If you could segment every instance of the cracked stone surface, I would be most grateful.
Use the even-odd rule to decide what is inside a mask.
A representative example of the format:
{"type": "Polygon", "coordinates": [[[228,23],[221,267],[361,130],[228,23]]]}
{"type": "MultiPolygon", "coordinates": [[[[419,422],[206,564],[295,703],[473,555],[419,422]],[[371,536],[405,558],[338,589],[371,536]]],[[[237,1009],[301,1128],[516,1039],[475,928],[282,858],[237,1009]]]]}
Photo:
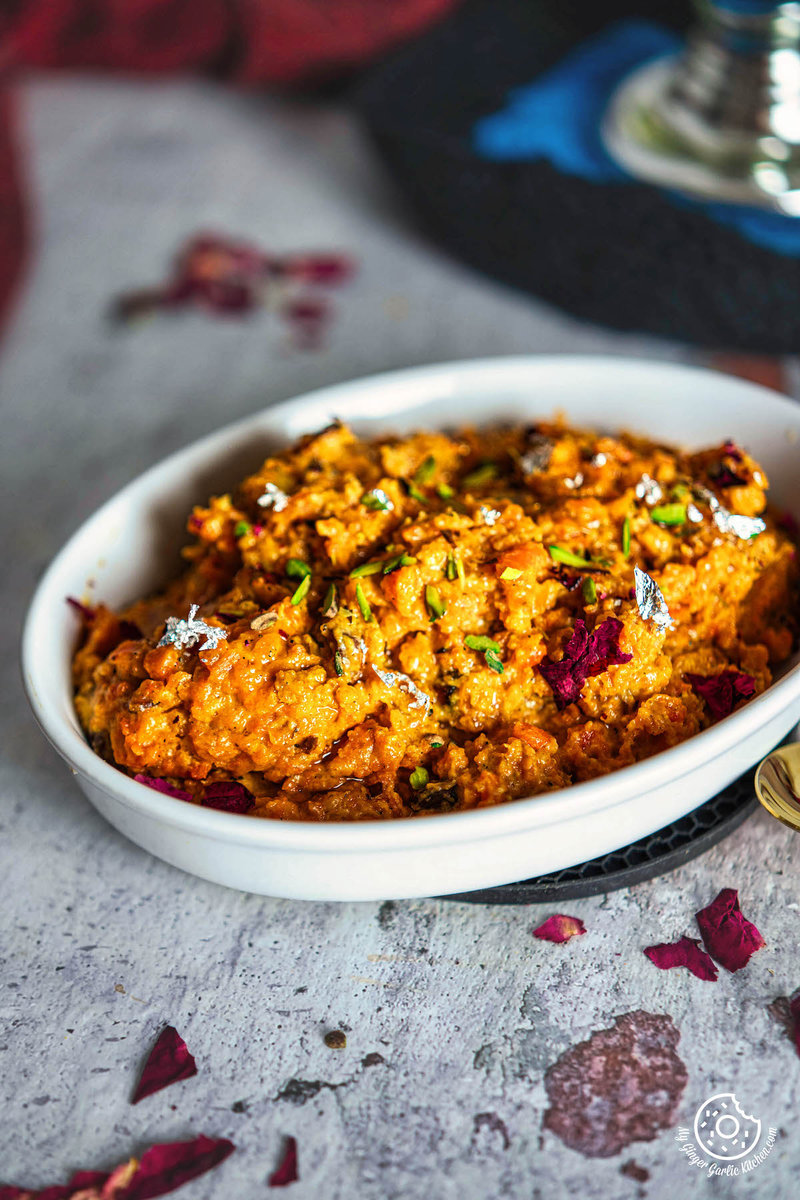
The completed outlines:
{"type": "Polygon", "coordinates": [[[201,85],[33,78],[21,97],[41,248],[0,356],[3,411],[2,476],[12,503],[2,535],[7,597],[2,631],[0,823],[0,1181],[36,1186],[63,1181],[78,1167],[106,1169],[149,1143],[201,1133],[232,1138],[239,1149],[221,1168],[180,1191],[187,1200],[261,1196],[288,1134],[298,1139],[300,1180],[285,1194],[298,1198],[485,1200],[496,1197],[582,1198],[790,1196],[800,1187],[800,1061],[786,1032],[787,998],[799,985],[797,840],[760,812],[718,847],[664,879],[558,907],[583,919],[588,933],[562,946],[534,940],[530,932],[554,910],[429,901],[307,905],[237,893],[182,874],[127,843],[95,813],[35,727],[22,697],[16,664],[19,624],[35,580],[69,533],[104,499],[157,458],[219,425],[309,387],[396,366],[463,356],[526,351],[598,351],[688,359],[677,347],[585,327],[445,260],[410,227],[356,131],[340,109],[232,95],[201,85]],[[108,301],[120,289],[156,278],[182,236],[206,225],[250,235],[278,248],[341,247],[359,254],[362,274],[336,301],[340,316],[321,354],[288,354],[275,324],[179,318],[114,335],[101,320],[108,301]],[[609,1156],[587,1156],[603,1133],[574,1150],[552,1130],[570,1120],[561,1097],[559,1122],[548,1121],[547,1074],[559,1060],[598,1067],[585,1045],[630,1013],[644,1014],[668,1078],[635,1091],[647,1069],[630,1069],[625,1112],[649,1101],[669,1119],[617,1124],[609,1156]],[[745,970],[712,984],[651,966],[641,948],[694,931],[693,914],[727,885],[739,888],[743,910],[768,940],[745,970]],[[770,1156],[747,1177],[708,1178],[682,1154],[677,1136],[707,1097],[726,1090],[777,1135],[770,1156]],[[197,1060],[199,1074],[130,1107],[129,1098],[145,1055],[163,1024],[174,1023],[197,1060]],[[323,1039],[331,1029],[346,1032],[346,1049],[329,1049],[323,1039]],[[653,1140],[625,1142],[629,1128],[645,1129],[653,1140]]]}

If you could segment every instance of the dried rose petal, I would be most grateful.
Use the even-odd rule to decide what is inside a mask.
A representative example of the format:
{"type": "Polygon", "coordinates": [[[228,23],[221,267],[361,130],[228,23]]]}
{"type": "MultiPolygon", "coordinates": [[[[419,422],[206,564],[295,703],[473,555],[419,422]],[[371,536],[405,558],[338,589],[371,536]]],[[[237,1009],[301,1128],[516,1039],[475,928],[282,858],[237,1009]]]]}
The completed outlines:
{"type": "Polygon", "coordinates": [[[745,486],[748,482],[748,480],[732,471],[726,464],[722,464],[710,472],[710,477],[718,487],[725,488],[736,486],[745,486]]]}
{"type": "Polygon", "coordinates": [[[290,299],[281,307],[281,314],[291,326],[296,342],[306,349],[318,348],[322,341],[323,335],[331,318],[331,308],[324,299],[316,297],[290,299]]]}
{"type": "Polygon", "coordinates": [[[134,780],[152,789],[174,798],[190,802],[193,798],[189,792],[178,788],[165,780],[139,773],[134,776],[134,780]]]}
{"type": "Polygon", "coordinates": [[[131,1100],[131,1104],[136,1104],[144,1098],[178,1081],[187,1079],[197,1074],[196,1064],[184,1041],[173,1026],[167,1026],[161,1033],[151,1051],[131,1100]]]}
{"type": "Polygon", "coordinates": [[[146,1151],[128,1188],[120,1194],[118,1200],[146,1200],[166,1194],[213,1168],[226,1159],[235,1149],[233,1143],[226,1139],[213,1139],[201,1135],[191,1141],[178,1143],[166,1143],[153,1146],[146,1151]]]}
{"type": "Polygon", "coordinates": [[[277,1169],[268,1177],[268,1187],[284,1187],[298,1180],[297,1143],[294,1137],[290,1136],[286,1138],[283,1156],[277,1169]]]}
{"type": "Polygon", "coordinates": [[[800,524],[795,516],[789,511],[782,512],[777,520],[777,525],[786,532],[787,532],[792,540],[796,542],[800,541],[800,524]]]}
{"type": "Polygon", "coordinates": [[[70,1200],[78,1192],[88,1192],[88,1200],[92,1200],[92,1189],[95,1189],[95,1194],[99,1197],[101,1188],[110,1177],[107,1173],[79,1171],[73,1177],[67,1185],[56,1185],[34,1192],[24,1188],[7,1185],[0,1187],[0,1200],[70,1200]]]}
{"type": "MultiPolygon", "coordinates": [[[[94,619],[96,615],[96,609],[86,605],[72,597],[68,596],[65,602],[76,611],[83,621],[87,624],[91,623],[94,619]]],[[[0,1200],[2,1200],[2,1193],[0,1193],[0,1200]]]]}
{"type": "Polygon", "coordinates": [[[13,1187],[0,1187],[0,1200],[147,1200],[167,1194],[218,1165],[235,1150],[233,1143],[226,1139],[212,1139],[201,1135],[190,1142],[158,1144],[147,1150],[140,1161],[129,1159],[109,1174],[80,1171],[65,1185],[51,1187],[35,1192],[13,1187]]]}
{"type": "Polygon", "coordinates": [[[232,781],[230,782],[216,782],[208,784],[202,797],[203,806],[233,813],[244,813],[250,810],[254,804],[254,796],[240,783],[232,781]]]}
{"type": "Polygon", "coordinates": [[[621,652],[619,645],[619,638],[623,628],[622,622],[614,618],[607,618],[589,634],[584,620],[580,618],[575,621],[574,632],[564,648],[562,660],[556,662],[548,655],[541,662],[538,669],[552,689],[556,707],[560,710],[580,698],[583,684],[588,677],[601,673],[610,665],[625,663],[632,659],[632,654],[621,652]]]}
{"type": "Polygon", "coordinates": [[[754,952],[767,945],[756,927],[742,915],[738,901],[738,891],[729,887],[722,890],[710,905],[696,913],[696,918],[705,946],[714,959],[729,971],[734,972],[744,967],[754,952]]]}
{"type": "Polygon", "coordinates": [[[697,978],[708,981],[716,981],[718,977],[718,970],[709,955],[701,949],[699,940],[684,936],[677,942],[670,944],[658,944],[647,948],[642,952],[661,970],[684,966],[697,978]]]}
{"type": "Polygon", "coordinates": [[[557,943],[563,943],[575,936],[584,934],[586,930],[583,922],[578,918],[562,914],[556,914],[548,919],[533,931],[533,936],[539,939],[557,943]]]}
{"type": "Polygon", "coordinates": [[[309,283],[335,286],[347,281],[354,275],[356,269],[354,260],[347,256],[339,254],[309,254],[285,257],[275,266],[278,273],[287,277],[309,283]]]}
{"type": "Polygon", "coordinates": [[[690,685],[695,693],[704,700],[713,719],[718,720],[728,716],[734,709],[740,700],[752,696],[755,692],[755,679],[748,674],[731,669],[726,669],[714,676],[704,676],[692,673],[685,673],[684,678],[690,685]]]}
{"type": "Polygon", "coordinates": [[[556,566],[549,569],[549,575],[556,579],[569,591],[575,590],[582,585],[583,579],[580,575],[572,574],[563,566],[556,566]]]}
{"type": "Polygon", "coordinates": [[[793,1023],[792,1036],[799,1056],[800,1054],[800,991],[789,1001],[789,1010],[793,1023]]]}

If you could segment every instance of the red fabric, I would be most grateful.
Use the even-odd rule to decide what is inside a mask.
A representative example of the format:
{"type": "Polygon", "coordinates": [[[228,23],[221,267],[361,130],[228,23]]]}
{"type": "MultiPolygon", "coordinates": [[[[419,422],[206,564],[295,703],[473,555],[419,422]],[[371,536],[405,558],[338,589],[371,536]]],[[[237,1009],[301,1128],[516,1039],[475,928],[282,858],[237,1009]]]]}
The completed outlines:
{"type": "Polygon", "coordinates": [[[0,6],[0,38],[5,44],[3,58],[11,64],[53,68],[96,68],[137,72],[213,71],[246,85],[295,82],[326,77],[362,63],[413,34],[456,5],[457,0],[21,0],[7,4],[0,6]]]}
{"type": "Polygon", "coordinates": [[[0,88],[0,331],[9,313],[16,287],[21,277],[27,252],[29,226],[19,174],[19,160],[15,143],[14,96],[9,88],[0,88]]]}
{"type": "MultiPolygon", "coordinates": [[[[0,71],[6,76],[15,68],[103,69],[145,74],[190,72],[212,74],[243,86],[284,85],[328,79],[359,66],[417,32],[455,6],[460,0],[0,0],[0,71]]],[[[0,90],[0,331],[22,272],[26,252],[28,225],[14,142],[13,97],[7,87],[0,90]]]]}

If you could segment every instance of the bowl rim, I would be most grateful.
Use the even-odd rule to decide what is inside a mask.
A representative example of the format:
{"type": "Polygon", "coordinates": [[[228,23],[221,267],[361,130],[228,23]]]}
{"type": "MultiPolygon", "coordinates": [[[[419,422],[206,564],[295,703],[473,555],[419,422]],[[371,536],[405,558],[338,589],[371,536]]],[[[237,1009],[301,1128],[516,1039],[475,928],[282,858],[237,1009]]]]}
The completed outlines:
{"type": "MultiPolygon", "coordinates": [[[[462,812],[428,815],[421,819],[323,823],[252,819],[188,803],[145,786],[99,757],[58,708],[63,701],[37,645],[36,629],[51,611],[59,575],[93,524],[101,524],[115,508],[128,506],[139,492],[147,495],[157,477],[174,464],[186,468],[272,421],[332,401],[334,413],[363,420],[363,414],[348,413],[365,391],[455,376],[457,384],[466,376],[517,374],[521,371],[580,366],[584,369],[646,374],[666,372],[691,383],[714,373],[716,384],[766,401],[774,409],[784,409],[790,424],[800,429],[800,410],[792,400],[757,384],[681,363],[598,354],[534,354],[464,360],[392,370],[322,387],[274,404],[221,427],[162,458],[117,491],[80,524],[51,562],[35,588],[25,620],[21,645],[22,679],[32,711],[45,737],[72,768],[95,787],[141,815],[183,831],[212,837],[221,842],[322,853],[396,851],[509,836],[534,826],[547,826],[614,808],[669,782],[679,786],[681,778],[727,754],[742,738],[747,728],[761,727],[800,697],[800,661],[740,710],[684,742],[649,758],[592,780],[499,805],[462,812]]],[[[413,412],[413,402],[403,412],[413,412]]]]}

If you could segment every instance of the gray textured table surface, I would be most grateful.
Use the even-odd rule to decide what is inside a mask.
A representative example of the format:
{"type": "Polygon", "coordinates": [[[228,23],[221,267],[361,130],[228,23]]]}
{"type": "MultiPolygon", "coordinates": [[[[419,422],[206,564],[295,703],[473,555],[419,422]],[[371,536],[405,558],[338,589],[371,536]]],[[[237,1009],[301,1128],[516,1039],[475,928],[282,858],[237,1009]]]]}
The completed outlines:
{"type": "MultiPolygon", "coordinates": [[[[309,1197],[547,1197],[790,1196],[800,1184],[800,1059],[767,1006],[799,986],[796,844],[789,832],[758,814],[719,848],[667,878],[565,907],[585,921],[589,933],[563,947],[533,940],[530,932],[552,909],[484,908],[433,900],[390,904],[302,904],[237,894],[181,874],[126,843],[95,814],[31,722],[17,678],[17,638],[24,605],[45,563],[90,510],[152,461],[223,423],[311,386],[400,365],[517,351],[602,351],[673,358],[690,357],[675,347],[585,327],[459,268],[414,232],[345,115],[340,110],[233,96],[206,86],[33,79],[25,90],[24,117],[40,250],[0,358],[2,474],[10,519],[3,531],[4,584],[0,878],[2,913],[0,996],[0,1180],[39,1186],[64,1180],[75,1167],[107,1168],[150,1143],[200,1132],[232,1138],[239,1149],[221,1168],[181,1191],[189,1199],[262,1196],[288,1133],[299,1139],[300,1179],[286,1195],[309,1197]],[[108,299],[122,288],[158,278],[169,255],[184,235],[208,225],[282,249],[343,247],[361,259],[360,277],[337,301],[340,316],[321,354],[289,353],[281,329],[267,318],[231,323],[192,315],[114,334],[101,320],[108,299]],[[671,1088],[682,1093],[672,1126],[605,1157],[587,1157],[544,1127],[546,1070],[572,1047],[639,1010],[662,1015],[659,1037],[673,1040],[660,1081],[648,1078],[646,1035],[637,1041],[638,1104],[660,1104],[671,1088]],[[744,971],[713,984],[650,966],[641,947],[693,931],[692,913],[730,885],[769,942],[744,971]],[[746,1176],[709,1179],[680,1152],[676,1136],[708,1095],[728,1090],[778,1135],[769,1158],[746,1176]],[[150,1042],[164,1023],[175,1023],[199,1061],[198,1076],[131,1108],[129,1092],[150,1042]],[[331,1027],[347,1030],[347,1049],[329,1050],[322,1038],[331,1027]]],[[[595,1148],[610,1148],[617,1119],[600,1088],[593,1118],[595,1148]]]]}

